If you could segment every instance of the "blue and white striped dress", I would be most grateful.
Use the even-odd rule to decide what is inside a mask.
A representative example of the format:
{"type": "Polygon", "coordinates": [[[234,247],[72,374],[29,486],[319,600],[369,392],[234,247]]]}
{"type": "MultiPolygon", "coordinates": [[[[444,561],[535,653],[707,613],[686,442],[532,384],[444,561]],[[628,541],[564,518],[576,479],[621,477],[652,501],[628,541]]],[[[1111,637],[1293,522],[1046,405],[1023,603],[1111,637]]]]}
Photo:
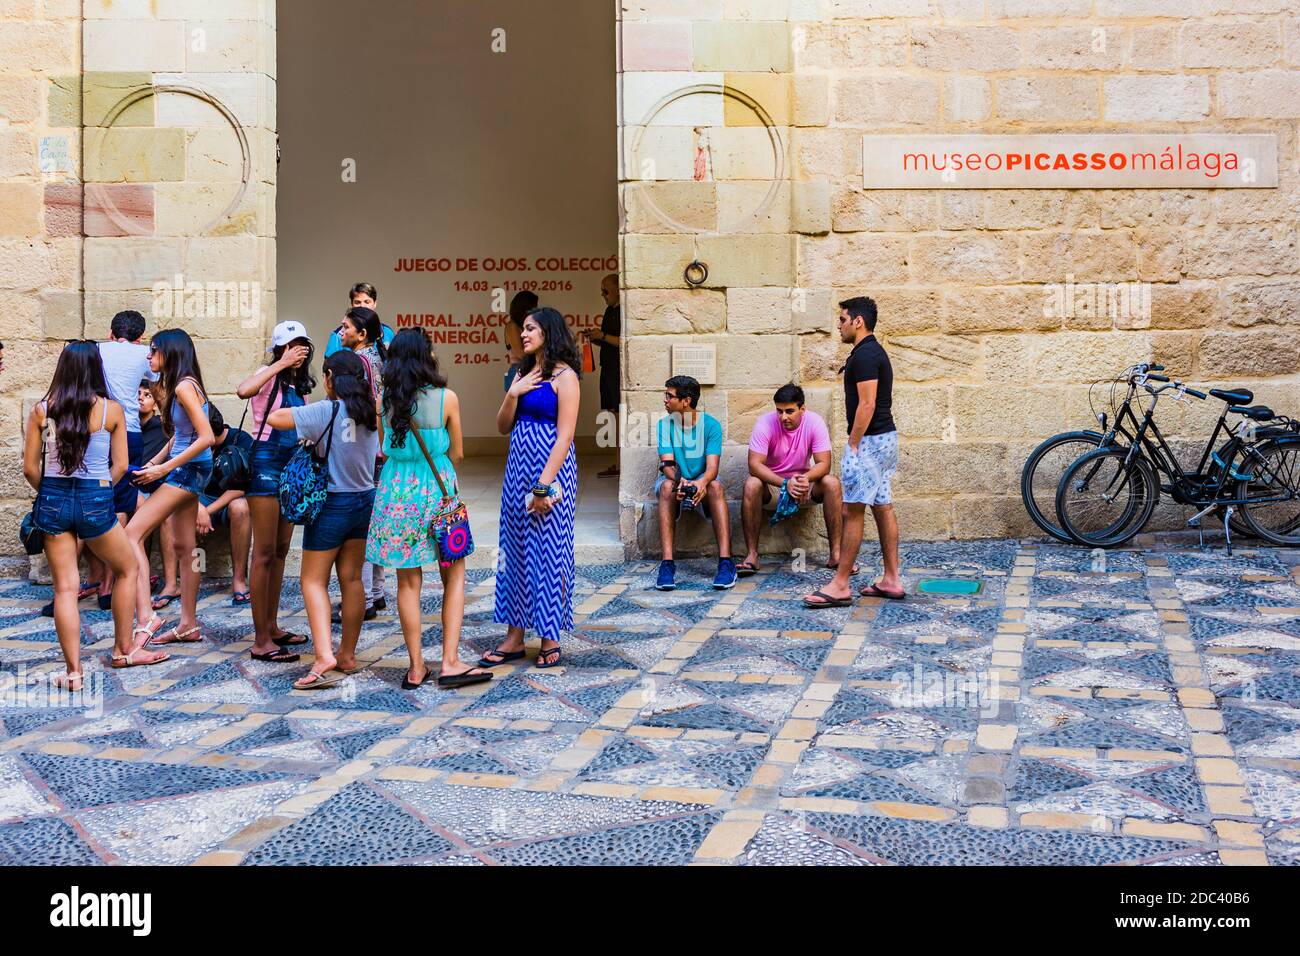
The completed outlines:
{"type": "Polygon", "coordinates": [[[576,454],[572,443],[556,477],[563,495],[545,518],[525,511],[525,502],[546,465],[557,436],[558,397],[552,385],[546,383],[521,397],[509,439],[509,452],[503,484],[500,515],[498,571],[496,577],[494,622],[532,630],[543,639],[559,641],[561,632],[573,629],[574,537],[577,482],[576,454]]]}

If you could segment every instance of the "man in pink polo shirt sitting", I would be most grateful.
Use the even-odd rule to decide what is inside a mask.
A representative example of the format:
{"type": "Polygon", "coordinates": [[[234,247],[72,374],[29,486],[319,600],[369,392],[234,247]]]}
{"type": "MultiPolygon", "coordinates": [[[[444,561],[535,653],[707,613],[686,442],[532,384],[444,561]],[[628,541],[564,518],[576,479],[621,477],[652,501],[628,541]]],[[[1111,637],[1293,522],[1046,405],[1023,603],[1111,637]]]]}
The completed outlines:
{"type": "Polygon", "coordinates": [[[838,567],[842,495],[840,480],[830,473],[832,445],[826,423],[818,414],[804,408],[805,396],[799,385],[787,384],[779,389],[774,396],[775,410],[760,417],[754,427],[749,444],[748,465],[750,476],[745,481],[742,505],[742,523],[747,550],[745,560],[735,566],[741,578],[758,572],[759,539],[765,505],[775,506],[783,484],[793,500],[801,507],[816,502],[822,505],[830,543],[829,569],[838,567]]]}

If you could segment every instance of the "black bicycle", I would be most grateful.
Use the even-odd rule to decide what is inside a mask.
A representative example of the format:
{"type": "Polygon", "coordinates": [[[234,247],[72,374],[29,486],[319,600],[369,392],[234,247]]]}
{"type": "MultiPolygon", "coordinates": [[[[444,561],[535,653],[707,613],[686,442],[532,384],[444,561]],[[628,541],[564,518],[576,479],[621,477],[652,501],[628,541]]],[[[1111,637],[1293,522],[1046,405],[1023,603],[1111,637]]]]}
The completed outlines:
{"type": "Polygon", "coordinates": [[[1155,373],[1159,366],[1137,366],[1128,377],[1128,393],[1119,405],[1105,445],[1085,454],[1064,470],[1055,499],[1057,517],[1067,535],[1085,546],[1114,547],[1126,543],[1147,525],[1163,490],[1179,503],[1200,509],[1187,523],[1201,530],[1201,519],[1215,510],[1222,516],[1230,550],[1233,519],[1238,513],[1246,528],[1262,539],[1283,546],[1300,545],[1300,425],[1290,418],[1276,415],[1271,408],[1250,405],[1255,396],[1247,389],[1213,389],[1207,394],[1155,373]],[[1217,398],[1226,404],[1193,472],[1184,470],[1153,417],[1161,395],[1172,389],[1176,400],[1217,398]],[[1140,420],[1131,407],[1140,390],[1151,398],[1140,420]],[[1236,425],[1229,425],[1229,416],[1240,416],[1236,425]],[[1221,433],[1227,441],[1216,446],[1221,433]]]}

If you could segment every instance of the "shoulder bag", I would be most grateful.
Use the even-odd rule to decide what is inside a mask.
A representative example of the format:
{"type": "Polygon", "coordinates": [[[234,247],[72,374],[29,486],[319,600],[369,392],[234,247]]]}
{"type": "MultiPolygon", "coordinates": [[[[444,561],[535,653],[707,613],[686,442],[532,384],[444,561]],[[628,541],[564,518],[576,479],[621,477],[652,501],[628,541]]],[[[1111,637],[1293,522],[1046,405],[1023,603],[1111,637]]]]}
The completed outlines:
{"type": "Polygon", "coordinates": [[[448,568],[455,562],[466,558],[473,553],[474,549],[467,508],[458,498],[458,488],[453,494],[449,494],[414,421],[412,420],[408,434],[414,436],[435,478],[442,496],[438,510],[429,528],[429,535],[435,544],[441,567],[448,568]]]}
{"type": "Polygon", "coordinates": [[[333,430],[340,403],[334,400],[332,414],[324,434],[325,454],[321,458],[315,453],[321,442],[300,442],[281,473],[278,491],[282,517],[293,524],[311,524],[318,518],[327,497],[329,480],[328,459],[332,445],[333,430]]]}

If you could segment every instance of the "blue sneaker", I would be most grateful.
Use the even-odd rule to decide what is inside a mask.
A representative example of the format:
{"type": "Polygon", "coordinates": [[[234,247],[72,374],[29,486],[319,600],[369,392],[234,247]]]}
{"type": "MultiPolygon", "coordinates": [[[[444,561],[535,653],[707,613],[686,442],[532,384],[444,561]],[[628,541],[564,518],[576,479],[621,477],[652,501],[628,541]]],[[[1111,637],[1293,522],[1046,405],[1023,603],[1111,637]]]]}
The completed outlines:
{"type": "Polygon", "coordinates": [[[725,557],[719,559],[718,570],[713,583],[714,589],[730,589],[735,585],[738,575],[733,558],[725,557]]]}
{"type": "Polygon", "coordinates": [[[660,563],[656,584],[656,590],[667,591],[675,590],[675,561],[671,560],[665,560],[660,563]]]}

